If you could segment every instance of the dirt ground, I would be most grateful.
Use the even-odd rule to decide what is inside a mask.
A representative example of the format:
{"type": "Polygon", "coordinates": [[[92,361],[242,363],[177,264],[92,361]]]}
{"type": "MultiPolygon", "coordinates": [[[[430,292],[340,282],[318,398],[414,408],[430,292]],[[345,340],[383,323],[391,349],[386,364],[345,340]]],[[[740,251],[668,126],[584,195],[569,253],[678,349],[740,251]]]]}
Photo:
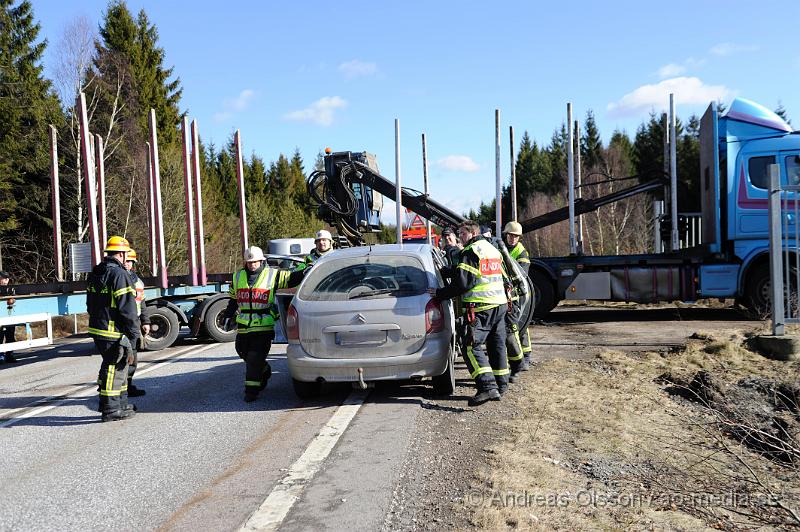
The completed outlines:
{"type": "Polygon", "coordinates": [[[406,464],[393,512],[384,528],[395,530],[488,529],[546,530],[647,529],[738,529],[798,527],[800,519],[800,362],[774,362],[748,348],[750,335],[767,330],[767,324],[730,308],[627,307],[621,306],[599,308],[572,306],[556,309],[547,322],[532,327],[536,364],[502,401],[469,409],[465,399],[475,391],[462,371],[456,398],[429,400],[424,411],[425,429],[414,443],[416,459],[406,464]]]}

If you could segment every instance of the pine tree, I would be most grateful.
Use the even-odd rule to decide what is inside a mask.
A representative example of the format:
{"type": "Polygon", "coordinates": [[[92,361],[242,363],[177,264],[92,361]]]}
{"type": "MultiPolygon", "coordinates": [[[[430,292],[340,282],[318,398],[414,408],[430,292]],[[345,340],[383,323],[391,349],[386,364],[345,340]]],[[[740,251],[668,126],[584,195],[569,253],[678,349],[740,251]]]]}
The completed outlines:
{"type": "Polygon", "coordinates": [[[534,156],[533,149],[529,135],[527,131],[525,131],[520,142],[520,146],[515,165],[515,170],[517,186],[517,199],[522,205],[526,198],[530,196],[534,189],[535,184],[534,165],[534,156]]]}
{"type": "Polygon", "coordinates": [[[778,102],[778,107],[776,108],[774,112],[785,121],[786,121],[787,124],[791,125],[791,121],[788,117],[787,111],[786,110],[781,101],[778,102]]]}
{"type": "Polygon", "coordinates": [[[551,173],[547,182],[545,190],[548,194],[554,194],[561,190],[565,183],[565,178],[567,174],[567,150],[568,136],[566,126],[563,122],[561,128],[554,131],[551,139],[551,143],[547,150],[549,158],[551,173]]]}
{"type": "Polygon", "coordinates": [[[582,163],[585,167],[590,169],[599,167],[603,161],[603,147],[593,112],[591,109],[586,112],[586,117],[580,141],[580,146],[582,163]]]}
{"type": "Polygon", "coordinates": [[[48,257],[49,233],[52,222],[49,199],[49,124],[60,125],[63,117],[58,101],[49,81],[43,77],[41,61],[47,41],[37,42],[41,27],[34,19],[31,3],[25,0],[16,5],[13,0],[0,0],[0,228],[3,232],[4,253],[7,265],[19,279],[30,281],[41,278],[49,267],[49,261],[36,260],[27,254],[39,253],[48,257]]]}

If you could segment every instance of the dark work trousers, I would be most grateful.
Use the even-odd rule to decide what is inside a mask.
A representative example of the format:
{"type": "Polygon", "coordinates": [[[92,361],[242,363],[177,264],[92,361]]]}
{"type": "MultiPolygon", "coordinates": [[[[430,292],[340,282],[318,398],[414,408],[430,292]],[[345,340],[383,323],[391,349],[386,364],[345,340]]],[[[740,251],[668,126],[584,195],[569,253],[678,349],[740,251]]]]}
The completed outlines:
{"type": "Polygon", "coordinates": [[[138,349],[136,345],[132,346],[133,361],[130,365],[129,363],[127,381],[128,385],[130,385],[133,377],[135,373],[138,361],[138,349]]]}
{"type": "Polygon", "coordinates": [[[266,387],[268,378],[271,373],[271,369],[266,359],[274,337],[274,331],[266,331],[264,332],[254,332],[242,334],[237,334],[235,345],[236,353],[246,362],[245,383],[245,394],[257,394],[266,387]]]}
{"type": "Polygon", "coordinates": [[[471,323],[467,322],[464,331],[466,348],[464,357],[471,376],[475,381],[479,392],[508,386],[509,371],[507,362],[506,343],[505,317],[508,307],[504,304],[493,308],[475,313],[475,320],[471,323]]]}
{"type": "Polygon", "coordinates": [[[512,309],[506,313],[505,321],[506,325],[506,343],[508,362],[509,368],[512,374],[517,372],[523,361],[523,347],[521,343],[518,324],[520,318],[521,310],[518,300],[512,302],[512,309]]]}
{"type": "Polygon", "coordinates": [[[6,326],[0,327],[0,343],[11,343],[15,342],[15,327],[17,326],[13,325],[6,326]]]}
{"type": "Polygon", "coordinates": [[[127,392],[128,360],[129,348],[122,347],[119,341],[106,340],[95,338],[95,346],[102,357],[102,361],[98,377],[100,408],[101,413],[111,413],[127,409],[128,399],[127,392]]]}
{"type": "Polygon", "coordinates": [[[520,342],[522,346],[522,350],[524,358],[524,360],[530,363],[532,354],[532,348],[530,340],[527,326],[523,326],[520,332],[520,342]]]}

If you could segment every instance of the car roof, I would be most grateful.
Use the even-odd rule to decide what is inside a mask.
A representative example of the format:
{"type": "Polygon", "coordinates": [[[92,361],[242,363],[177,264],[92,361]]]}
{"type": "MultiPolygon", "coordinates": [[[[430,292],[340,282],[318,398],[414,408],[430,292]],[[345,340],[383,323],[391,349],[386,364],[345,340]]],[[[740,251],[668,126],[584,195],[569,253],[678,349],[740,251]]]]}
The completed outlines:
{"type": "Polygon", "coordinates": [[[409,255],[414,255],[422,257],[429,257],[433,246],[426,244],[409,244],[407,243],[402,245],[392,244],[368,245],[336,249],[331,254],[324,257],[333,256],[338,258],[359,257],[370,255],[396,255],[400,254],[409,255]]]}

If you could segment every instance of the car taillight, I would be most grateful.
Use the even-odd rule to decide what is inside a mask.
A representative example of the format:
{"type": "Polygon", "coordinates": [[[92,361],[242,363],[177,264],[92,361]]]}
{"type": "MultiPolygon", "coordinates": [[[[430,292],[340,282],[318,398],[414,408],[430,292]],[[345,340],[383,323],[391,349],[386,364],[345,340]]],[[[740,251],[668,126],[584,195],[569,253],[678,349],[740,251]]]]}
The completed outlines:
{"type": "Polygon", "coordinates": [[[425,310],[426,330],[426,334],[441,332],[444,327],[444,314],[441,302],[432,298],[427,304],[425,310]]]}
{"type": "Polygon", "coordinates": [[[299,318],[296,310],[294,306],[290,304],[288,308],[287,316],[286,321],[286,335],[288,340],[299,340],[299,318]]]}

